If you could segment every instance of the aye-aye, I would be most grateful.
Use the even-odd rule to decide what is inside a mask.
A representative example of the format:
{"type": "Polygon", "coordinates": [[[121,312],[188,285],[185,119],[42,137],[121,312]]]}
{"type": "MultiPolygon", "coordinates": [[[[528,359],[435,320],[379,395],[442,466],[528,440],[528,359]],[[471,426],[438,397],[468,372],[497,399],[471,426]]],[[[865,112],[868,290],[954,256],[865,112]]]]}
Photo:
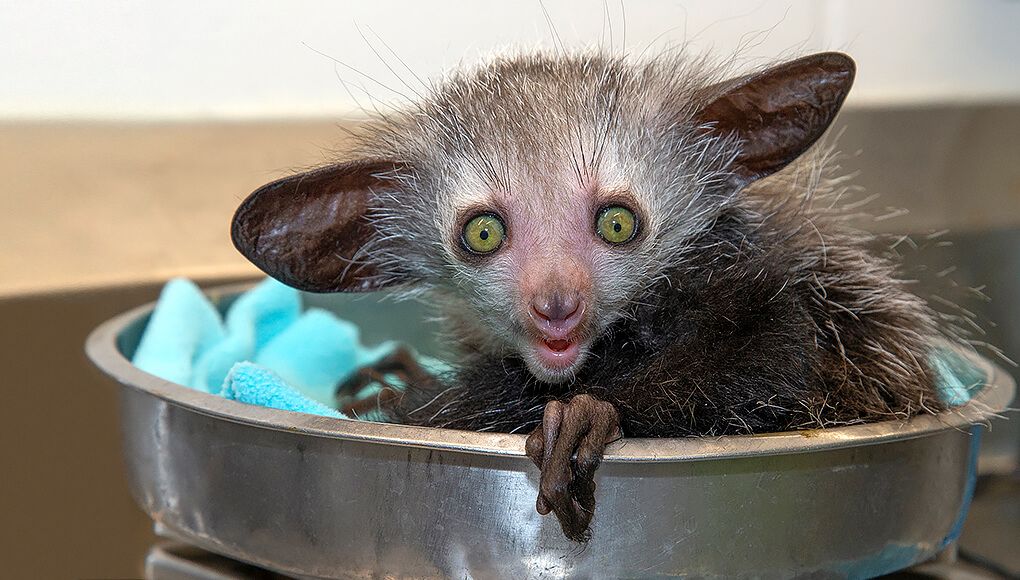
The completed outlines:
{"type": "Polygon", "coordinates": [[[525,451],[541,470],[538,512],[555,511],[568,538],[586,540],[595,500],[593,475],[608,443],[618,438],[735,434],[830,426],[941,410],[925,358],[937,332],[929,308],[893,277],[894,263],[865,249],[869,238],[847,226],[835,204],[840,182],[825,178],[825,154],[809,149],[829,127],[851,87],[856,65],[843,53],[819,53],[731,79],[703,60],[670,54],[640,64],[603,54],[537,55],[498,58],[473,71],[453,73],[407,109],[382,116],[361,129],[354,152],[335,165],[278,180],[257,190],[238,209],[231,234],[238,249],[265,272],[294,287],[315,292],[364,292],[391,287],[438,303],[459,359],[450,377],[422,377],[390,405],[392,414],[406,423],[473,430],[530,431],[525,451]]]}

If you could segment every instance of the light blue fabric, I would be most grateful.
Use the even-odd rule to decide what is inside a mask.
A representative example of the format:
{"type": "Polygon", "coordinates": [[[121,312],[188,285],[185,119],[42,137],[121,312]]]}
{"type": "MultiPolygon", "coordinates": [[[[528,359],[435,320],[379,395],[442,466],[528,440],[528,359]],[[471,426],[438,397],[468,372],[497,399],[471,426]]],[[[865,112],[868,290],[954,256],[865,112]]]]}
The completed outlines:
{"type": "Polygon", "coordinates": [[[165,284],[132,360],[134,365],[144,371],[172,382],[190,386],[196,360],[215,345],[223,341],[226,336],[225,328],[218,312],[194,283],[184,279],[174,279],[165,284]]]}
{"type": "Polygon", "coordinates": [[[342,418],[346,418],[343,414],[306,396],[300,391],[285,382],[278,376],[263,366],[248,362],[239,362],[231,368],[220,392],[220,396],[246,403],[279,409],[342,418]]]}
{"type": "Polygon", "coordinates": [[[394,349],[395,343],[385,343],[376,349],[367,349],[360,344],[360,330],[352,323],[337,318],[332,314],[322,309],[309,309],[292,324],[270,340],[254,357],[254,362],[271,369],[287,382],[298,387],[308,397],[325,404],[332,404],[336,386],[356,369],[374,362],[394,349]]]}
{"type": "Polygon", "coordinates": [[[202,391],[215,394],[219,392],[230,368],[237,362],[253,360],[258,352],[275,336],[289,327],[297,320],[301,312],[301,301],[298,292],[272,279],[267,280],[239,296],[227,311],[225,325],[226,336],[223,340],[202,352],[198,356],[189,386],[202,391]]]}
{"type": "Polygon", "coordinates": [[[939,398],[949,406],[961,405],[967,402],[984,387],[987,379],[981,369],[973,365],[958,353],[945,347],[936,350],[930,358],[933,369],[937,375],[936,388],[939,398]]]}
{"type": "Polygon", "coordinates": [[[387,342],[372,348],[361,345],[359,328],[322,309],[310,309],[302,314],[300,293],[270,278],[236,298],[224,318],[194,283],[183,279],[173,279],[165,285],[133,358],[135,366],[159,377],[206,392],[245,402],[289,410],[333,416],[344,416],[332,409],[335,387],[359,368],[375,362],[393,351],[397,343],[387,342]]]}

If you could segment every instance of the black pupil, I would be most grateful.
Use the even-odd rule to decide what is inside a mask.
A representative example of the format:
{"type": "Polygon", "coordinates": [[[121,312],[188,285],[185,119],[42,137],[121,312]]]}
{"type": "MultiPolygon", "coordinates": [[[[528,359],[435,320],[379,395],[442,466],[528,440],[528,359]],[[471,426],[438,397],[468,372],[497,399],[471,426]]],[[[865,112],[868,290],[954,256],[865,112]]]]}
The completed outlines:
{"type": "Polygon", "coordinates": [[[618,233],[622,231],[622,225],[618,222],[614,222],[613,227],[614,231],[618,233]]]}
{"type": "Polygon", "coordinates": [[[483,229],[479,234],[480,239],[484,241],[488,239],[489,235],[488,231],[483,229]]]}

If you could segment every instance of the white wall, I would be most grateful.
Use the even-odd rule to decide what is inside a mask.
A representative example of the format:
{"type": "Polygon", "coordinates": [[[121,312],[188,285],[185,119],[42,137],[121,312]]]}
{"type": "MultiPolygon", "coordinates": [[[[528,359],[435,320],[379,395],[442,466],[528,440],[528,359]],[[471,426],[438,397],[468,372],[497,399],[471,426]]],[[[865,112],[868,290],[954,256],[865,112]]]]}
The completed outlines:
{"type": "MultiPolygon", "coordinates": [[[[407,94],[418,83],[413,75],[427,78],[507,44],[551,46],[552,37],[539,0],[435,1],[407,0],[359,1],[136,0],[0,0],[0,120],[65,119],[216,119],[356,116],[358,105],[370,106],[365,92],[384,105],[398,97],[383,85],[407,94]]],[[[675,1],[657,0],[591,1],[545,0],[544,6],[563,43],[572,46],[599,44],[633,52],[688,41],[698,50],[713,49],[723,55],[739,50],[751,60],[819,49],[845,49],[858,60],[860,71],[851,104],[1008,100],[1020,98],[1020,2],[1013,0],[803,0],[675,1]]]]}

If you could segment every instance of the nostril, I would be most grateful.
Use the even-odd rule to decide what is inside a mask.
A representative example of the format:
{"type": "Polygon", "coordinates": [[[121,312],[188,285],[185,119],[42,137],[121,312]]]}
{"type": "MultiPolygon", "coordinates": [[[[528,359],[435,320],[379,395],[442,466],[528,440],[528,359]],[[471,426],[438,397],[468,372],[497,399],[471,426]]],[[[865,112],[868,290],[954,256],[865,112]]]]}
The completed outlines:
{"type": "Polygon", "coordinates": [[[549,317],[543,312],[543,309],[533,303],[532,306],[532,313],[537,317],[542,320],[549,321],[549,317]]]}
{"type": "Polygon", "coordinates": [[[562,304],[556,318],[562,320],[567,320],[573,317],[578,311],[580,307],[580,300],[574,299],[570,301],[562,304]]]}

